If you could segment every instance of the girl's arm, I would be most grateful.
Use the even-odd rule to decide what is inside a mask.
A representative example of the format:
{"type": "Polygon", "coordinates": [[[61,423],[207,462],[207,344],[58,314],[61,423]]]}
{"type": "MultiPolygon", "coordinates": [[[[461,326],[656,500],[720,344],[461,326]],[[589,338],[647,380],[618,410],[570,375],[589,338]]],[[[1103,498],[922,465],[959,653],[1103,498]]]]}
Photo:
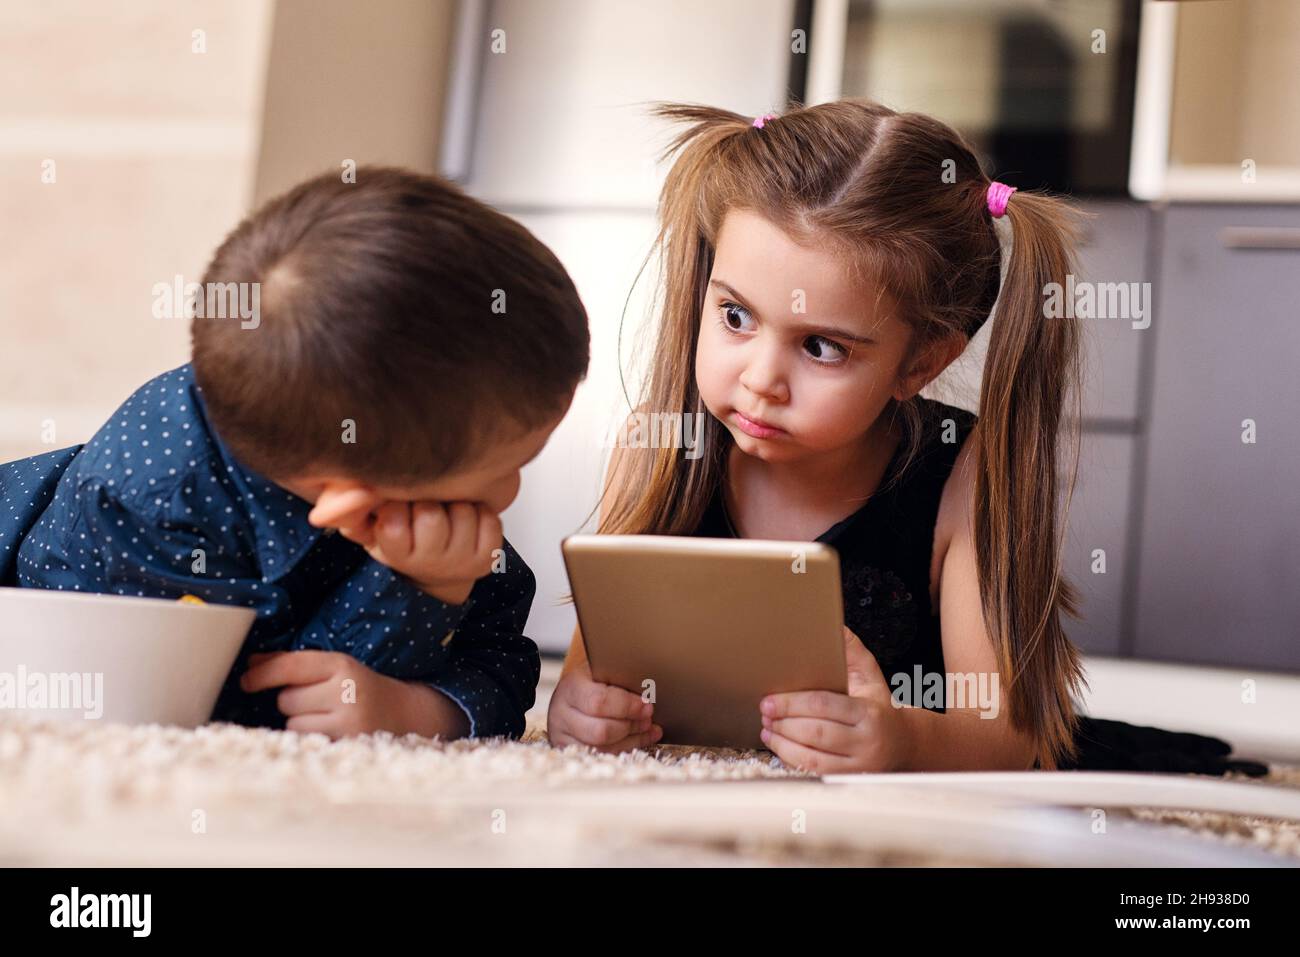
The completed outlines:
{"type": "Polygon", "coordinates": [[[899,712],[909,740],[907,765],[899,770],[1023,770],[1032,767],[1035,758],[1032,739],[1011,727],[1009,699],[983,619],[972,530],[972,510],[976,461],[973,454],[973,441],[968,437],[944,490],[939,522],[952,531],[940,574],[940,604],[943,656],[947,673],[975,674],[978,689],[981,676],[994,707],[981,709],[979,700],[965,702],[965,709],[949,708],[943,713],[908,707],[899,712]],[[982,710],[997,717],[981,717],[982,710]]]}
{"type": "MultiPolygon", "coordinates": [[[[627,451],[616,443],[612,448],[604,479],[598,509],[599,521],[604,520],[621,484],[629,481],[627,471],[628,466],[627,451]]],[[[575,625],[575,630],[562,669],[562,677],[575,671],[589,675],[589,665],[581,632],[580,626],[575,625]]],[[[625,435],[635,421],[630,415],[623,427],[625,435]]]]}
{"type": "MultiPolygon", "coordinates": [[[[652,719],[653,705],[643,702],[640,696],[621,688],[595,682],[592,677],[580,628],[576,626],[558,684],[552,695],[547,717],[547,733],[552,744],[560,746],[577,743],[608,751],[622,751],[652,745],[662,737],[662,729],[654,725],[652,719]]],[[[618,481],[622,481],[623,450],[616,446],[611,455],[599,509],[601,520],[605,518],[609,501],[618,481]]]]}
{"type": "Polygon", "coordinates": [[[566,675],[576,670],[580,671],[588,667],[584,643],[579,626],[575,626],[574,634],[563,664],[561,675],[566,675]]]}

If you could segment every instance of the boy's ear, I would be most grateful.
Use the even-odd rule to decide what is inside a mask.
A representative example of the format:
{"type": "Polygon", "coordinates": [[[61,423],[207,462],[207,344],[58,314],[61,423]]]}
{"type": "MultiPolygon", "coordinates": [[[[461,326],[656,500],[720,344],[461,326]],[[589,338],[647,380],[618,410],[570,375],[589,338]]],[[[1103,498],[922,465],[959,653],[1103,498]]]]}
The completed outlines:
{"type": "Polygon", "coordinates": [[[892,396],[900,402],[908,400],[914,396],[962,354],[967,344],[966,339],[958,334],[935,341],[912,360],[910,367],[899,379],[892,396]]]}
{"type": "Polygon", "coordinates": [[[310,524],[319,527],[349,528],[362,525],[370,512],[386,501],[368,486],[354,481],[325,480],[308,518],[310,524]]]}

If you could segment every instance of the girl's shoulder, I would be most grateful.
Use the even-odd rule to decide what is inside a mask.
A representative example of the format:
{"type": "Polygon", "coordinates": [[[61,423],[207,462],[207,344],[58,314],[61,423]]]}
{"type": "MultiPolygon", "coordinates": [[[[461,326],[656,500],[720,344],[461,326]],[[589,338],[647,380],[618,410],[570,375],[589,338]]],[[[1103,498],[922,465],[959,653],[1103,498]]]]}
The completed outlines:
{"type": "Polygon", "coordinates": [[[912,478],[903,480],[899,487],[906,487],[909,500],[932,516],[933,530],[931,574],[932,596],[936,597],[939,572],[953,538],[972,513],[975,471],[974,439],[979,417],[972,411],[932,398],[918,395],[916,403],[919,421],[912,423],[917,430],[915,457],[898,466],[900,478],[910,474],[912,478]]]}
{"type": "Polygon", "coordinates": [[[944,415],[957,421],[956,451],[951,460],[951,467],[943,486],[936,523],[934,549],[936,559],[941,563],[948,546],[956,534],[968,528],[973,511],[977,462],[975,450],[979,417],[962,408],[937,403],[944,415]]]}
{"type": "MultiPolygon", "coordinates": [[[[892,473],[903,477],[914,472],[919,492],[928,500],[941,489],[947,489],[954,470],[966,451],[972,444],[970,438],[978,422],[978,415],[963,408],[934,399],[918,396],[917,408],[918,416],[909,427],[916,430],[913,454],[897,464],[892,473]]],[[[903,460],[904,448],[900,445],[897,456],[903,460]]]]}
{"type": "Polygon", "coordinates": [[[926,444],[935,442],[961,445],[978,422],[977,414],[964,408],[946,403],[936,399],[918,396],[921,413],[922,441],[926,444]]]}

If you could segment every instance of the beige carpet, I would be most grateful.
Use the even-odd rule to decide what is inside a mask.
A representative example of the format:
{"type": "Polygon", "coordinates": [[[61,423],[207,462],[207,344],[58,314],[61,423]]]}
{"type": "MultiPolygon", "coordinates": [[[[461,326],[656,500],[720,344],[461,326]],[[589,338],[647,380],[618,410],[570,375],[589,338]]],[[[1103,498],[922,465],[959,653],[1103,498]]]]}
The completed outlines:
{"type": "MultiPolygon", "coordinates": [[[[1012,809],[976,795],[834,786],[786,769],[768,754],[668,747],[621,756],[549,747],[534,728],[525,742],[442,742],[382,735],[332,742],[323,737],[215,724],[196,730],[27,720],[0,718],[0,864],[672,865],[677,864],[1045,865],[1295,863],[1300,860],[1300,822],[1156,809],[1105,808],[1105,828],[1098,830],[1096,813],[1064,808],[1012,809]]],[[[1279,768],[1259,786],[1300,787],[1300,768],[1279,768]]]]}

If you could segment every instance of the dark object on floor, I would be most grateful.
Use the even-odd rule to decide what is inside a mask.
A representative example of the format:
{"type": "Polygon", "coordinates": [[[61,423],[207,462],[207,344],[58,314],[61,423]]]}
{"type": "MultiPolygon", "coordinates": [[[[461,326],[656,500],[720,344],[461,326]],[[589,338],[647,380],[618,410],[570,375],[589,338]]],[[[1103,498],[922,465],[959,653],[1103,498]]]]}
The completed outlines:
{"type": "Polygon", "coordinates": [[[1073,762],[1062,762],[1060,770],[1099,770],[1191,773],[1221,776],[1229,772],[1238,772],[1254,777],[1267,775],[1268,765],[1253,761],[1229,758],[1232,746],[1222,739],[1186,732],[1178,732],[1083,716],[1079,720],[1075,736],[1079,754],[1073,762]]]}

